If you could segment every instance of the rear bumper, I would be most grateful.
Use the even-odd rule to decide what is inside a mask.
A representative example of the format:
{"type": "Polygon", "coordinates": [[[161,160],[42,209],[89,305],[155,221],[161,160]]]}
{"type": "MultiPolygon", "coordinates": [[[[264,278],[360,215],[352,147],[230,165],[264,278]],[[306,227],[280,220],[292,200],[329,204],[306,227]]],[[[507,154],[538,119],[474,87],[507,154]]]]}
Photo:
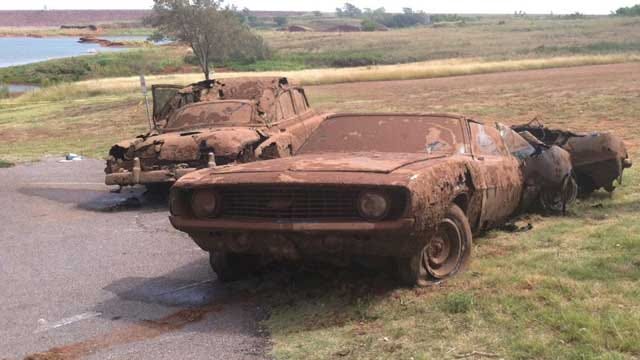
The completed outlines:
{"type": "Polygon", "coordinates": [[[195,242],[205,251],[220,251],[242,253],[269,254],[275,257],[295,259],[310,255],[350,254],[356,255],[411,256],[420,246],[414,231],[415,220],[408,218],[377,223],[359,222],[310,222],[302,223],[262,221],[214,220],[199,220],[187,219],[171,216],[170,221],[175,228],[188,233],[195,242]]]}
{"type": "Polygon", "coordinates": [[[163,183],[171,183],[176,181],[181,177],[198,169],[192,168],[186,168],[184,169],[162,170],[146,171],[136,170],[117,173],[107,174],[105,180],[106,185],[114,185],[127,186],[140,184],[163,183]]]}

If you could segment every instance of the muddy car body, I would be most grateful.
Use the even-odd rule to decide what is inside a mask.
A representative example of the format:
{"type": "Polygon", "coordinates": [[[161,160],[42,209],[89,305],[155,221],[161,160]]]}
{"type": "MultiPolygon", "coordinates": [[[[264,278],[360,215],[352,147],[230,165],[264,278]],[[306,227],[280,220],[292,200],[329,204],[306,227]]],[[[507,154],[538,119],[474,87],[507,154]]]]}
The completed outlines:
{"type": "MultiPolygon", "coordinates": [[[[173,187],[170,198],[173,227],[188,233],[202,249],[210,252],[212,266],[222,280],[235,278],[245,268],[260,262],[257,258],[269,257],[295,259],[320,256],[333,259],[352,256],[383,256],[395,259],[404,281],[413,284],[424,284],[431,279],[447,278],[464,267],[470,257],[472,234],[497,226],[535,198],[524,193],[540,193],[542,187],[526,180],[526,162],[509,151],[499,129],[460,116],[431,114],[347,114],[331,116],[324,121],[294,157],[241,165],[226,169],[197,171],[184,177],[173,187]]],[[[572,171],[566,163],[563,173],[554,183],[561,183],[572,171]]],[[[520,153],[527,159],[533,154],[528,150],[520,153]]],[[[509,129],[505,134],[520,137],[509,129]]],[[[526,149],[528,143],[520,139],[526,149]]]]}
{"type": "Polygon", "coordinates": [[[116,144],[110,149],[106,170],[106,185],[171,184],[182,176],[197,169],[288,156],[300,146],[324,117],[315,113],[309,106],[303,89],[291,85],[283,78],[263,79],[238,79],[212,83],[201,87],[179,90],[178,95],[169,92],[163,108],[155,115],[156,129],[148,134],[116,144]]]}
{"type": "Polygon", "coordinates": [[[511,127],[519,133],[528,132],[547,145],[558,145],[570,153],[577,183],[580,191],[585,196],[603,187],[608,192],[614,192],[616,181],[621,181],[624,169],[631,167],[632,163],[622,139],[611,133],[605,132],[583,133],[575,133],[567,130],[551,129],[538,122],[534,122],[511,127]]]}

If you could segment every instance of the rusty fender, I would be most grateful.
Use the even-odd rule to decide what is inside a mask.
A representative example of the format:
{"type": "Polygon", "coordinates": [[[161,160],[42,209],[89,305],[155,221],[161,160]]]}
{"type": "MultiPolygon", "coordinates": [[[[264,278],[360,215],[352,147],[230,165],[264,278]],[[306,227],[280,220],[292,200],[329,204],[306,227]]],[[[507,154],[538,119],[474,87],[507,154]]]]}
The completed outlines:
{"type": "Polygon", "coordinates": [[[292,155],[294,138],[291,134],[283,133],[284,134],[279,134],[269,138],[260,144],[255,150],[255,158],[264,160],[287,157],[292,155]]]}
{"type": "Polygon", "coordinates": [[[479,197],[475,196],[475,186],[471,168],[463,161],[456,162],[445,162],[411,178],[408,187],[413,195],[411,200],[412,208],[411,213],[415,214],[415,231],[427,234],[433,233],[449,208],[454,203],[461,207],[470,216],[470,221],[479,216],[481,206],[479,197]]]}

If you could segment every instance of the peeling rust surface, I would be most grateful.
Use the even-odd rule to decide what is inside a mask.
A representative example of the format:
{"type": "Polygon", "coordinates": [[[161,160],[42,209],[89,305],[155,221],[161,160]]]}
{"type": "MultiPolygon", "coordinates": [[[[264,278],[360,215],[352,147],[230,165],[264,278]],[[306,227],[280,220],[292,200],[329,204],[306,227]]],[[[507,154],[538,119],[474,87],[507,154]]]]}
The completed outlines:
{"type": "MultiPolygon", "coordinates": [[[[457,115],[437,114],[340,114],[329,116],[292,157],[193,172],[181,178],[172,189],[171,221],[174,227],[188,233],[205,251],[264,254],[279,258],[298,259],[313,255],[382,255],[400,257],[410,256],[427,244],[452,205],[458,205],[466,215],[474,233],[501,225],[518,210],[528,209],[544,189],[562,189],[563,179],[572,172],[568,153],[561,148],[531,143],[512,130],[499,124],[486,125],[457,115]],[[387,199],[388,210],[382,219],[364,218],[358,207],[360,194],[374,191],[387,199]],[[220,210],[206,219],[193,215],[191,197],[202,191],[214,191],[220,210]]],[[[263,154],[283,150],[268,144],[262,150],[263,154]]]]}
{"type": "Polygon", "coordinates": [[[240,78],[228,80],[203,82],[180,89],[170,86],[154,86],[154,115],[157,128],[148,134],[117,143],[110,150],[105,171],[107,185],[129,185],[168,182],[174,182],[183,175],[197,169],[289,156],[301,146],[326,116],[316,114],[309,106],[303,89],[293,86],[284,78],[240,78]],[[170,96],[164,105],[156,105],[161,96],[170,96]]]}
{"type": "Polygon", "coordinates": [[[631,167],[632,163],[623,140],[611,133],[606,132],[584,133],[576,133],[566,130],[548,128],[539,121],[535,120],[527,124],[513,126],[514,130],[520,133],[529,133],[541,142],[549,146],[555,145],[565,150],[570,154],[574,172],[580,191],[585,195],[601,188],[611,192],[615,189],[616,180],[621,181],[624,169],[631,167]]]}

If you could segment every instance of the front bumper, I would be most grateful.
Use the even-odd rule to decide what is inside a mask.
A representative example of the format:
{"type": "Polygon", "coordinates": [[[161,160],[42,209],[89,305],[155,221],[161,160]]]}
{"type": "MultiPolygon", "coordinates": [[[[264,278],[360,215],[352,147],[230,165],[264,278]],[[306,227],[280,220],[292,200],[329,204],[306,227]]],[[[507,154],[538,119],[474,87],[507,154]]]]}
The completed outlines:
{"type": "Polygon", "coordinates": [[[144,171],[133,168],[135,170],[109,174],[106,175],[105,180],[106,185],[111,185],[130,186],[140,184],[165,183],[171,183],[176,181],[181,177],[198,169],[194,168],[184,168],[168,170],[162,170],[144,171]]]}
{"type": "Polygon", "coordinates": [[[414,231],[415,219],[409,218],[379,222],[284,222],[270,221],[208,220],[189,219],[171,216],[170,221],[175,228],[188,233],[195,242],[205,251],[217,251],[241,253],[266,254],[279,258],[296,259],[309,255],[349,254],[354,255],[400,256],[412,256],[421,246],[419,238],[414,231]]]}

